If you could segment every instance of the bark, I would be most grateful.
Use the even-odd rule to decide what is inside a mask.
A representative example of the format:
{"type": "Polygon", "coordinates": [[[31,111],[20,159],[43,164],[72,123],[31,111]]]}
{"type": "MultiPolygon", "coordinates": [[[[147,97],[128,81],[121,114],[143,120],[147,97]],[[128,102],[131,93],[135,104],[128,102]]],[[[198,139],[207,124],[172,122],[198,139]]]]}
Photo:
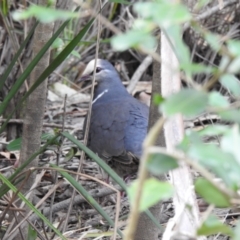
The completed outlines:
{"type": "MultiPolygon", "coordinates": [[[[47,93],[47,80],[45,80],[29,97],[26,102],[26,110],[23,127],[22,143],[20,155],[20,164],[21,164],[40,148],[41,141],[42,127],[45,108],[46,97],[47,93]]],[[[34,34],[32,47],[33,52],[32,57],[34,57],[42,48],[46,43],[52,36],[54,24],[52,23],[48,24],[44,24],[40,23],[37,28],[34,34]]],[[[30,88],[35,82],[35,81],[42,72],[49,64],[50,54],[50,50],[48,50],[39,62],[33,71],[30,76],[30,88]]],[[[25,183],[21,191],[24,193],[28,192],[35,180],[36,172],[33,172],[25,183]]],[[[38,166],[38,157],[27,167],[38,166]]],[[[21,228],[24,239],[27,239],[27,229],[26,227],[22,229],[21,228]]],[[[48,1],[46,0],[39,0],[38,3],[40,5],[46,6],[48,1]]],[[[21,239],[20,234],[14,239],[21,239]]],[[[30,202],[32,198],[32,193],[29,198],[30,202]]],[[[19,217],[18,222],[22,219],[19,217]]],[[[26,206],[26,213],[28,210],[26,206]]]]}
{"type": "MultiPolygon", "coordinates": [[[[161,66],[159,62],[155,61],[153,61],[153,72],[152,89],[152,93],[150,109],[149,122],[149,126],[148,128],[150,129],[160,117],[161,115],[158,109],[158,106],[154,104],[153,100],[153,96],[156,94],[161,94],[161,76],[160,72],[161,66]]],[[[137,228],[135,235],[135,240],[141,240],[158,239],[158,235],[160,234],[160,230],[144,212],[140,216],[137,228]]],[[[154,217],[160,222],[161,212],[162,203],[160,201],[159,203],[152,207],[150,210],[154,217]]],[[[164,135],[161,131],[157,140],[156,145],[159,146],[164,147],[165,145],[164,135]]],[[[165,176],[162,176],[158,178],[161,180],[165,180],[165,176]]],[[[160,55],[160,47],[158,47],[157,51],[160,55]]]]}

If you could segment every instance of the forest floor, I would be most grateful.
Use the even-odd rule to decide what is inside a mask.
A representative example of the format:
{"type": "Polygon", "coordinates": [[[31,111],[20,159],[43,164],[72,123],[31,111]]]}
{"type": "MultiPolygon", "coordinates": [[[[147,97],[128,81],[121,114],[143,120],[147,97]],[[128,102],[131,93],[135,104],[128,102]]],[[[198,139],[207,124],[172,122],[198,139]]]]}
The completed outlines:
{"type": "MultiPolygon", "coordinates": [[[[127,219],[129,211],[129,204],[126,195],[121,193],[120,208],[116,206],[118,205],[116,193],[122,189],[111,180],[108,187],[104,181],[104,174],[97,164],[91,160],[85,157],[82,163],[79,172],[80,160],[82,152],[72,143],[64,138],[59,146],[51,146],[40,156],[38,176],[35,180],[39,182],[34,200],[34,204],[39,203],[49,191],[57,185],[54,200],[51,196],[44,200],[40,208],[45,214],[49,218],[50,211],[52,211],[52,222],[61,229],[64,225],[63,223],[67,216],[67,214],[73,194],[73,189],[68,182],[59,175],[55,181],[55,172],[48,170],[49,163],[56,164],[65,169],[71,171],[70,173],[75,179],[77,172],[81,173],[78,180],[81,184],[97,201],[109,215],[113,220],[117,210],[120,214],[118,225],[120,229],[124,229],[127,223],[127,219]]],[[[83,122],[88,110],[90,97],[89,88],[85,91],[75,89],[71,87],[61,85],[61,83],[57,83],[49,89],[44,122],[43,132],[51,135],[58,131],[68,131],[76,137],[79,141],[83,142],[83,122]],[[65,101],[64,94],[69,94],[65,101]]],[[[66,236],[70,239],[75,239],[99,236],[99,233],[111,234],[113,230],[95,209],[85,201],[85,200],[77,191],[73,200],[73,206],[69,216],[68,225],[65,231],[66,236]]],[[[230,226],[235,225],[238,215],[238,210],[224,209],[214,209],[215,214],[223,220],[228,222],[230,226]]],[[[12,167],[16,162],[19,156],[19,150],[10,152],[1,151],[1,168],[12,167]]],[[[174,216],[174,209],[171,199],[164,202],[161,214],[161,224],[164,228],[170,218],[174,216]]],[[[201,118],[185,121],[185,128],[189,127],[198,129],[208,118],[204,116],[201,118]]],[[[147,90],[151,90],[151,81],[146,82],[139,82],[136,87],[137,91],[147,90]]],[[[200,199],[198,200],[200,211],[203,213],[209,207],[200,199]]],[[[208,239],[218,239],[223,240],[229,239],[225,236],[218,235],[208,239]]],[[[198,173],[193,172],[194,177],[198,177],[198,173]]],[[[33,215],[31,220],[38,220],[33,215]]],[[[4,143],[4,135],[1,142],[4,143]]],[[[106,237],[105,239],[111,239],[111,237],[106,237]]]]}

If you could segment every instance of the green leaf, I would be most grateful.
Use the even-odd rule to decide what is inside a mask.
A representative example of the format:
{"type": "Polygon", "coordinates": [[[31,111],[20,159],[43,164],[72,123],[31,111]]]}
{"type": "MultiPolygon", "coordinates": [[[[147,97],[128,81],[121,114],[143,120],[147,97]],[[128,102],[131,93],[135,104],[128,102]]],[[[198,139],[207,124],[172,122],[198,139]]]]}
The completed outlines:
{"type": "Polygon", "coordinates": [[[214,92],[209,93],[209,105],[213,107],[220,108],[225,108],[229,106],[229,102],[228,101],[221,93],[213,91],[214,92]]]}
{"type": "MultiPolygon", "coordinates": [[[[61,233],[58,229],[54,227],[52,223],[43,215],[42,215],[41,211],[35,208],[31,202],[27,199],[25,197],[12,183],[1,174],[0,175],[0,179],[4,184],[5,185],[15,193],[17,193],[17,196],[25,203],[27,207],[35,213],[43,222],[59,236],[64,240],[67,240],[61,233]]],[[[3,186],[2,184],[1,189],[3,186]]],[[[0,193],[2,194],[1,190],[0,193]]]]}
{"type": "MultiPolygon", "coordinates": [[[[79,43],[91,26],[94,20],[95,19],[91,19],[80,31],[75,37],[63,50],[51,63],[36,80],[29,90],[23,97],[20,102],[18,102],[16,107],[15,108],[9,115],[6,122],[2,125],[0,129],[0,133],[3,131],[6,126],[8,121],[12,116],[16,109],[20,107],[21,105],[27,98],[42,82],[46,80],[49,75],[62,63],[71,52],[74,48],[79,43]]],[[[7,106],[8,102],[10,101],[13,96],[13,94],[17,92],[19,88],[23,83],[26,78],[30,73],[35,65],[36,65],[48,48],[64,28],[68,22],[64,22],[60,28],[56,31],[53,36],[46,44],[36,56],[27,68],[14,85],[11,90],[11,94],[9,93],[0,106],[0,114],[4,111],[7,106]]]]}
{"type": "Polygon", "coordinates": [[[232,74],[225,74],[221,76],[220,79],[221,84],[233,94],[234,94],[235,97],[239,97],[240,95],[240,83],[238,78],[237,78],[232,74]]]}
{"type": "MultiPolygon", "coordinates": [[[[164,28],[164,32],[168,37],[168,38],[171,42],[173,46],[173,49],[176,55],[179,62],[186,65],[191,64],[191,60],[189,48],[183,41],[182,38],[182,29],[180,25],[176,25],[176,24],[174,25],[169,27],[165,29],[164,28]]],[[[190,72],[187,72],[188,75],[190,75],[190,72]]]]}
{"type": "Polygon", "coordinates": [[[200,113],[204,110],[207,105],[208,101],[208,97],[207,93],[200,91],[199,91],[192,89],[184,89],[179,92],[168,97],[160,107],[161,110],[168,116],[169,116],[173,115],[177,113],[181,113],[187,116],[193,116],[200,113]]]}
{"type": "Polygon", "coordinates": [[[180,63],[180,69],[191,73],[191,74],[208,73],[208,74],[212,73],[216,71],[216,68],[212,66],[207,66],[203,64],[199,63],[195,63],[183,62],[185,63],[180,63]]]}
{"type": "Polygon", "coordinates": [[[159,105],[164,101],[164,98],[159,94],[154,94],[153,96],[153,100],[154,104],[158,106],[159,105]]]}
{"type": "Polygon", "coordinates": [[[188,152],[190,147],[191,147],[192,144],[196,145],[198,144],[202,144],[202,140],[199,134],[198,133],[198,132],[190,130],[191,129],[187,129],[185,132],[184,138],[182,140],[176,147],[179,149],[180,149],[186,153],[188,152]]]}
{"type": "Polygon", "coordinates": [[[207,126],[203,129],[197,132],[201,136],[215,136],[225,134],[229,131],[230,131],[229,126],[223,125],[216,125],[218,124],[214,125],[207,126]]]}
{"type": "Polygon", "coordinates": [[[57,49],[64,46],[64,42],[61,38],[57,38],[53,43],[51,47],[52,49],[56,49],[57,47],[57,49]]]}
{"type": "Polygon", "coordinates": [[[37,232],[34,228],[33,229],[29,223],[28,228],[28,233],[27,240],[36,240],[37,238],[37,232]]]}
{"type": "Polygon", "coordinates": [[[167,0],[163,0],[165,1],[145,2],[139,2],[135,4],[134,5],[134,9],[138,14],[144,18],[149,19],[153,21],[157,24],[163,27],[168,27],[172,25],[175,25],[183,23],[190,20],[191,19],[191,15],[188,10],[187,7],[182,4],[178,2],[171,2],[167,0]]]}
{"type": "Polygon", "coordinates": [[[227,69],[228,74],[229,73],[236,74],[240,72],[240,67],[239,69],[240,63],[240,57],[236,57],[231,63],[227,69]]]}
{"type": "Polygon", "coordinates": [[[67,132],[63,132],[62,135],[74,143],[78,148],[82,150],[94,161],[115,181],[125,190],[127,190],[126,185],[121,177],[119,177],[113,169],[104,161],[97,155],[88,148],[83,144],[80,142],[73,136],[67,132]]]}
{"type": "Polygon", "coordinates": [[[70,161],[76,154],[78,150],[76,147],[71,147],[66,155],[64,159],[64,162],[70,161]]]}
{"type": "Polygon", "coordinates": [[[166,173],[170,170],[177,168],[178,166],[177,160],[174,158],[172,156],[161,153],[153,153],[155,154],[151,154],[147,162],[147,167],[150,172],[156,175],[160,175],[164,173],[166,173]]]}
{"type": "Polygon", "coordinates": [[[219,65],[219,69],[223,72],[226,72],[226,70],[228,67],[230,63],[230,57],[227,55],[223,55],[223,56],[219,65]]]}
{"type": "Polygon", "coordinates": [[[206,34],[205,32],[204,38],[210,45],[212,49],[216,51],[216,52],[220,52],[219,51],[221,48],[221,37],[219,35],[208,32],[206,34]]]}
{"type": "MultiPolygon", "coordinates": [[[[237,161],[240,167],[240,150],[239,152],[240,140],[239,127],[238,125],[234,125],[233,127],[229,129],[229,131],[225,134],[223,136],[221,140],[221,149],[233,155],[237,161]]],[[[239,173],[240,175],[240,170],[239,173]]]]}
{"type": "MultiPolygon", "coordinates": [[[[228,73],[237,74],[239,71],[240,57],[237,51],[235,50],[236,51],[235,53],[237,54],[232,53],[232,57],[231,59],[229,55],[223,55],[223,56],[220,63],[219,68],[222,71],[226,72],[226,69],[228,73]]],[[[237,45],[239,45],[238,43],[237,45]]],[[[235,49],[235,47],[233,48],[235,49]]]]}
{"type": "MultiPolygon", "coordinates": [[[[29,76],[33,69],[43,56],[54,41],[62,31],[64,29],[68,22],[64,22],[61,26],[43,47],[38,54],[34,57],[30,63],[26,68],[24,71],[16,81],[14,85],[11,88],[7,96],[5,97],[0,106],[0,115],[4,112],[7,106],[10,101],[18,91],[28,76],[29,76]]],[[[0,129],[0,133],[2,132],[7,124],[8,121],[16,110],[21,104],[25,99],[23,97],[22,101],[19,102],[15,105],[17,105],[14,110],[10,113],[7,119],[1,127],[0,129]]],[[[39,84],[46,79],[46,77],[39,83],[37,84],[39,84]]],[[[32,93],[29,91],[30,93],[25,94],[25,96],[29,96],[27,94],[28,94],[32,93]]],[[[20,55],[19,51],[17,54],[19,53],[20,55]]],[[[35,27],[37,26],[36,24],[35,27]]]]}
{"type": "Polygon", "coordinates": [[[2,0],[4,1],[0,1],[0,9],[1,9],[4,16],[8,16],[7,15],[9,11],[9,9],[8,0],[2,0]]]}
{"type": "Polygon", "coordinates": [[[230,235],[228,236],[233,236],[233,232],[230,227],[222,223],[216,216],[212,215],[210,215],[203,223],[197,231],[197,235],[200,236],[202,235],[207,236],[220,233],[223,234],[230,235]]]}
{"type": "Polygon", "coordinates": [[[231,206],[230,199],[230,198],[219,190],[209,182],[206,179],[200,178],[196,180],[195,185],[195,189],[198,194],[202,197],[203,197],[205,201],[211,204],[213,204],[217,207],[227,207],[231,206]]]}
{"type": "Polygon", "coordinates": [[[132,4],[130,2],[123,0],[109,0],[109,2],[117,3],[129,5],[132,4]]]}
{"type": "MultiPolygon", "coordinates": [[[[80,142],[73,136],[71,135],[67,132],[64,132],[60,134],[65,137],[75,144],[78,147],[82,150],[92,159],[106,172],[111,176],[111,178],[115,181],[126,191],[127,191],[127,187],[122,178],[117,175],[109,166],[106,162],[101,159],[101,158],[80,142]]],[[[148,216],[154,223],[158,228],[162,228],[161,227],[154,216],[152,214],[148,209],[146,212],[146,213],[148,216]]]]}
{"type": "Polygon", "coordinates": [[[46,23],[50,23],[55,21],[58,20],[66,20],[79,17],[79,13],[67,11],[60,10],[46,7],[37,5],[31,5],[28,9],[20,11],[15,11],[13,14],[13,18],[16,20],[22,20],[27,19],[33,17],[37,18],[40,22],[46,23]]]}
{"type": "Polygon", "coordinates": [[[234,190],[237,190],[239,186],[240,182],[240,166],[232,154],[225,152],[221,149],[215,145],[211,144],[198,143],[194,143],[189,147],[188,154],[191,158],[196,159],[205,167],[212,171],[214,173],[219,177],[230,187],[234,190]]]}
{"type": "MultiPolygon", "coordinates": [[[[9,151],[13,151],[20,150],[21,148],[22,138],[17,138],[19,139],[12,140],[7,146],[7,150],[9,151]]],[[[48,140],[54,137],[54,134],[50,133],[45,133],[41,135],[41,140],[48,140]]]]}
{"type": "Polygon", "coordinates": [[[23,50],[29,42],[29,40],[32,36],[38,24],[38,22],[36,22],[30,30],[28,34],[25,39],[20,46],[20,47],[12,59],[10,63],[7,68],[1,76],[0,79],[0,91],[4,85],[4,84],[10,73],[11,73],[14,66],[17,61],[23,50]]]}
{"type": "MultiPolygon", "coordinates": [[[[113,227],[116,225],[105,211],[98,203],[79,182],[75,180],[72,176],[65,172],[65,170],[58,167],[58,166],[51,164],[67,181],[81,194],[89,204],[97,210],[99,214],[104,217],[111,226],[113,227]]],[[[123,236],[120,230],[118,229],[117,231],[120,236],[123,237],[123,236]]]]}
{"type": "Polygon", "coordinates": [[[71,53],[72,55],[80,59],[81,57],[79,53],[77,51],[73,50],[71,53]]]}
{"type": "MultiPolygon", "coordinates": [[[[12,181],[17,177],[19,173],[23,171],[23,169],[27,167],[37,156],[45,151],[48,147],[49,146],[54,145],[54,144],[57,140],[59,136],[60,135],[57,135],[47,141],[47,143],[43,146],[36,152],[29,157],[29,158],[25,160],[23,164],[21,164],[21,166],[17,168],[13,174],[6,180],[11,181],[12,181]]],[[[5,184],[1,186],[0,187],[0,198],[7,192],[9,188],[5,186],[7,185],[5,184]]],[[[0,175],[1,177],[1,173],[0,175]]]]}
{"type": "Polygon", "coordinates": [[[234,229],[234,237],[233,235],[232,240],[239,240],[240,238],[240,221],[238,221],[235,228],[234,229]]]}
{"type": "MultiPolygon", "coordinates": [[[[144,183],[142,191],[143,191],[142,196],[140,202],[140,209],[138,210],[142,211],[146,210],[161,200],[167,199],[173,196],[174,191],[172,185],[166,182],[161,182],[154,178],[148,178],[144,183]]],[[[137,189],[138,182],[139,181],[135,180],[128,189],[128,195],[130,199],[130,204],[133,205],[134,203],[135,196],[137,189]]]]}
{"type": "Polygon", "coordinates": [[[131,30],[125,34],[121,34],[116,36],[112,38],[111,43],[113,48],[118,51],[124,51],[128,49],[133,47],[137,47],[141,46],[145,48],[146,49],[153,49],[156,45],[156,41],[154,37],[149,34],[151,33],[146,32],[143,30],[131,30]]]}
{"type": "Polygon", "coordinates": [[[227,41],[228,50],[229,50],[232,55],[236,57],[240,56],[240,41],[233,39],[231,39],[227,41]]]}
{"type": "Polygon", "coordinates": [[[133,22],[132,29],[133,30],[137,30],[142,32],[151,35],[151,31],[155,29],[156,26],[152,23],[153,22],[148,20],[142,19],[137,19],[133,22]]]}
{"type": "Polygon", "coordinates": [[[224,120],[232,122],[239,123],[240,125],[240,111],[237,109],[238,110],[234,109],[230,109],[222,111],[217,111],[217,112],[223,121],[224,120]]]}

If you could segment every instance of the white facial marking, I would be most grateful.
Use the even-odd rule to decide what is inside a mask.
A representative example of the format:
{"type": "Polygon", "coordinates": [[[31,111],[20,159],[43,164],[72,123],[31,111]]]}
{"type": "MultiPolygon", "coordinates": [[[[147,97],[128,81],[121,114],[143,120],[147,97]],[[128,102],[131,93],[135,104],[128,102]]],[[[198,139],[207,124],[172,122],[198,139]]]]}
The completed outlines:
{"type": "Polygon", "coordinates": [[[92,103],[93,104],[106,93],[108,92],[108,89],[105,90],[96,97],[92,103]]]}
{"type": "MultiPolygon", "coordinates": [[[[82,74],[82,76],[87,75],[93,72],[94,69],[95,59],[94,59],[90,61],[87,65],[85,69],[82,74]]],[[[99,67],[100,65],[100,61],[98,58],[97,61],[96,67],[99,67]]]]}

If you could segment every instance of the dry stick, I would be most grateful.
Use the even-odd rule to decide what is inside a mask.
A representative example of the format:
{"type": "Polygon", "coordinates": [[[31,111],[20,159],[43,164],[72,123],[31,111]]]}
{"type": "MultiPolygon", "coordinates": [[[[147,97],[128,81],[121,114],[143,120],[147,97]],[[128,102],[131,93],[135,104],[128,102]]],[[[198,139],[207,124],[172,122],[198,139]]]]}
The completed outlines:
{"type": "MultiPolygon", "coordinates": [[[[114,235],[114,239],[116,239],[117,233],[117,224],[119,216],[120,208],[120,195],[118,194],[117,193],[116,211],[115,220],[114,235]]],[[[96,60],[98,57],[99,41],[96,42],[98,42],[97,47],[95,62],[94,69],[93,81],[92,86],[91,97],[89,106],[93,105],[92,104],[93,93],[95,84],[95,74],[96,64],[96,60]]],[[[89,123],[91,115],[91,109],[90,107],[87,119],[86,129],[85,130],[84,143],[86,146],[87,140],[89,129],[89,123]]],[[[75,188],[71,200],[70,207],[72,207],[72,203],[75,196],[75,188]]],[[[80,162],[82,162],[84,158],[85,154],[85,152],[83,152],[81,156],[80,162]]],[[[81,168],[81,164],[80,163],[78,172],[79,172],[81,168]]],[[[99,40],[100,38],[100,34],[98,38],[99,40]]],[[[100,25],[100,20],[99,23],[100,25]]]]}
{"type": "MultiPolygon", "coordinates": [[[[12,240],[18,234],[17,230],[11,237],[9,233],[14,225],[16,220],[17,224],[18,223],[18,219],[17,218],[11,222],[11,224],[7,230],[5,234],[3,239],[5,239],[12,240]]],[[[40,178],[36,178],[36,181],[34,183],[26,196],[26,199],[28,199],[31,192],[37,185],[39,181],[37,180],[42,178],[40,176],[40,178]]],[[[27,169],[29,170],[23,171],[23,172],[19,174],[19,177],[26,174],[29,177],[31,173],[31,169],[27,169]]],[[[26,226],[29,223],[35,230],[35,226],[32,223],[27,220],[28,222],[23,223],[21,220],[21,224],[22,222],[23,224],[22,227],[26,226]]],[[[25,204],[26,203],[22,202],[20,207],[23,208],[25,204]]],[[[25,216],[23,215],[21,211],[19,214],[23,217],[25,216]]],[[[22,184],[23,186],[25,182],[25,178],[22,184]]],[[[19,192],[21,189],[21,185],[19,188],[19,192]]],[[[42,176],[43,172],[39,175],[42,176]]],[[[21,229],[20,227],[19,229],[21,229]]]]}
{"type": "MultiPolygon", "coordinates": [[[[111,30],[111,31],[117,35],[121,34],[122,32],[111,23],[108,19],[101,15],[98,15],[98,17],[97,14],[94,10],[90,10],[91,15],[94,16],[97,16],[98,19],[102,22],[101,23],[111,30]]],[[[160,56],[154,51],[149,50],[142,47],[138,47],[138,50],[143,53],[147,55],[149,55],[155,60],[159,62],[160,62],[160,56]]]]}
{"type": "MultiPolygon", "coordinates": [[[[15,201],[17,197],[17,195],[22,189],[27,180],[28,180],[31,173],[32,172],[27,171],[26,175],[24,179],[21,183],[19,187],[17,189],[16,193],[12,193],[14,194],[10,197],[12,197],[13,201],[15,201]]],[[[11,222],[11,223],[7,229],[6,233],[5,234],[3,239],[5,240],[9,238],[7,238],[9,234],[9,233],[14,225],[16,220],[17,223],[18,221],[18,219],[14,211],[15,220],[14,218],[11,222]]],[[[20,206],[20,208],[23,208],[24,204],[22,203],[20,206]]],[[[21,228],[19,228],[20,235],[22,235],[21,230],[21,228]]],[[[11,199],[10,204],[13,204],[11,199]]],[[[21,214],[21,213],[22,212],[18,213],[21,214]]]]}
{"type": "MultiPolygon", "coordinates": [[[[116,190],[114,190],[107,187],[108,188],[94,189],[88,192],[93,198],[97,197],[98,198],[107,196],[116,192],[116,190]]],[[[72,200],[69,198],[53,205],[53,212],[57,212],[63,209],[69,208],[68,207],[72,200]]],[[[82,203],[86,201],[81,195],[76,195],[73,203],[74,205],[82,203]]],[[[48,216],[49,216],[50,209],[51,208],[47,207],[43,209],[43,213],[42,214],[47,217],[48,216]]],[[[35,215],[30,216],[30,218],[29,218],[31,222],[37,221],[39,218],[38,216],[34,214],[35,215]]],[[[119,186],[115,186],[115,189],[119,190],[118,191],[122,190],[119,186]]]]}
{"type": "MultiPolygon", "coordinates": [[[[220,11],[224,8],[235,3],[238,3],[236,2],[240,0],[229,0],[227,1],[226,1],[222,4],[221,9],[219,5],[220,4],[218,4],[210,9],[201,14],[195,18],[195,21],[203,20],[216,13],[220,11]]],[[[186,23],[183,28],[183,31],[187,30],[190,26],[190,23],[186,23]]]]}
{"type": "MultiPolygon", "coordinates": [[[[90,126],[91,110],[92,103],[94,90],[96,69],[96,61],[98,58],[99,47],[100,37],[100,33],[101,33],[100,29],[101,25],[100,26],[100,21],[98,21],[99,26],[98,31],[97,38],[96,51],[96,55],[95,59],[93,77],[93,81],[92,85],[90,102],[89,106],[89,111],[86,119],[87,119],[85,131],[84,140],[84,145],[88,144],[87,143],[89,128],[90,126]]],[[[74,196],[75,198],[76,191],[74,188],[69,208],[67,214],[66,220],[64,225],[63,228],[63,232],[65,232],[67,227],[67,222],[68,224],[67,218],[68,220],[72,209],[73,202],[74,196]]],[[[83,150],[81,155],[80,162],[78,169],[78,172],[82,171],[81,170],[83,161],[85,156],[85,152],[83,150]]],[[[78,181],[78,176],[76,176],[76,181],[78,181]]],[[[101,8],[100,11],[101,13],[101,8]]]]}
{"type": "MultiPolygon", "coordinates": [[[[64,111],[63,115],[62,124],[62,132],[64,132],[65,128],[66,111],[66,104],[67,100],[67,96],[65,93],[64,104],[63,111],[64,111]]],[[[60,145],[58,148],[56,161],[56,165],[59,166],[61,151],[62,151],[62,147],[64,138],[62,137],[61,136],[60,145]]],[[[50,216],[49,220],[52,224],[52,208],[54,201],[56,193],[56,192],[55,190],[51,198],[50,209],[50,216]]],[[[54,186],[57,182],[58,176],[58,172],[56,171],[55,170],[54,182],[54,186]]]]}
{"type": "MultiPolygon", "coordinates": [[[[98,18],[98,33],[97,37],[96,54],[94,66],[93,81],[92,86],[90,106],[91,106],[92,106],[92,102],[93,98],[95,81],[95,77],[96,71],[95,72],[96,67],[96,63],[98,58],[99,46],[101,30],[101,22],[100,18],[103,16],[100,14],[96,14],[96,15],[98,18]]],[[[86,125],[84,142],[86,145],[88,136],[90,124],[91,112],[92,111],[91,107],[90,107],[89,112],[87,118],[87,123],[86,125]]],[[[117,224],[120,208],[117,207],[116,209],[115,222],[113,239],[116,239],[117,235],[117,224]]],[[[121,199],[117,198],[117,205],[115,206],[119,206],[120,202],[120,200],[121,199]]],[[[101,10],[103,7],[101,0],[99,0],[101,10]]],[[[85,154],[83,151],[83,158],[85,154]]],[[[104,5],[107,3],[106,1],[104,5]]],[[[82,155],[81,158],[82,160],[82,155]]]]}
{"type": "MultiPolygon", "coordinates": [[[[43,126],[46,127],[61,128],[62,128],[62,124],[47,123],[43,123],[43,126]]],[[[23,120],[21,119],[11,119],[10,118],[9,123],[12,123],[23,124],[23,120]]],[[[65,125],[65,128],[68,129],[75,129],[75,127],[69,125],[65,125]]],[[[3,122],[7,121],[5,120],[7,119],[0,119],[0,123],[3,122]]]]}
{"type": "Polygon", "coordinates": [[[204,84],[203,89],[204,90],[210,90],[214,85],[215,84],[218,82],[220,77],[225,73],[226,73],[228,68],[234,60],[233,56],[226,65],[223,70],[212,77],[209,81],[204,84]]]}
{"type": "MultiPolygon", "coordinates": [[[[42,198],[44,199],[40,199],[42,200],[36,204],[35,208],[37,208],[50,196],[51,196],[52,193],[55,192],[56,189],[60,186],[62,182],[60,181],[58,184],[54,185],[54,187],[50,189],[49,190],[47,194],[42,198]]],[[[28,216],[26,216],[22,219],[20,223],[18,223],[16,227],[9,233],[9,235],[13,234],[22,223],[29,218],[30,214],[31,215],[33,211],[32,209],[27,215],[28,216]]]]}
{"type": "Polygon", "coordinates": [[[139,211],[140,200],[142,195],[142,191],[144,182],[146,180],[148,173],[146,166],[146,163],[149,156],[149,153],[148,148],[154,144],[158,136],[158,135],[162,128],[164,123],[164,118],[160,118],[150,130],[143,144],[143,154],[141,158],[139,167],[138,176],[138,180],[137,185],[136,194],[133,200],[133,204],[132,204],[128,221],[129,221],[124,238],[124,240],[133,240],[138,222],[140,212],[139,211]]]}
{"type": "Polygon", "coordinates": [[[140,79],[142,75],[150,65],[152,62],[153,58],[151,56],[147,56],[142,62],[133,75],[127,88],[128,92],[131,93],[132,93],[137,83],[140,79]]]}
{"type": "MultiPolygon", "coordinates": [[[[120,201],[121,195],[119,190],[103,181],[100,180],[88,175],[74,172],[73,171],[65,170],[65,172],[67,172],[71,174],[77,174],[77,176],[82,176],[86,178],[97,182],[105,186],[106,186],[112,190],[117,194],[116,209],[115,221],[114,234],[114,238],[112,239],[116,239],[117,229],[117,222],[119,217],[120,207],[120,201]]],[[[71,200],[72,202],[72,199],[71,200]]]]}
{"type": "MultiPolygon", "coordinates": [[[[9,19],[3,16],[2,11],[0,11],[0,12],[2,16],[2,18],[1,18],[4,23],[6,29],[8,33],[10,40],[11,40],[14,51],[14,54],[17,53],[17,49],[19,49],[20,45],[17,40],[18,40],[16,34],[16,32],[11,31],[11,28],[10,30],[9,26],[13,29],[14,29],[14,25],[10,17],[10,22],[7,20],[9,19]],[[10,23],[11,21],[11,25],[10,23]]],[[[21,57],[20,56],[17,60],[20,67],[21,73],[23,73],[23,66],[21,61],[21,57]]],[[[24,83],[26,88],[26,92],[27,90],[28,92],[29,88],[27,81],[25,79],[24,83]]]]}
{"type": "Polygon", "coordinates": [[[212,185],[225,195],[229,196],[231,198],[238,198],[238,194],[233,191],[222,184],[222,185],[214,181],[214,175],[208,171],[198,163],[198,162],[188,158],[187,156],[183,156],[183,154],[178,151],[175,150],[170,153],[164,148],[160,147],[154,147],[156,146],[152,147],[149,150],[150,153],[162,153],[162,154],[170,156],[182,162],[182,161],[186,163],[189,167],[190,166],[198,172],[200,173],[200,175],[210,182],[212,185]]]}
{"type": "MultiPolygon", "coordinates": [[[[102,181],[88,175],[84,174],[82,174],[67,170],[64,171],[70,173],[68,174],[73,174],[77,175],[82,176],[91,180],[96,181],[103,185],[109,187],[106,189],[101,189],[96,192],[96,188],[89,193],[93,197],[101,197],[115,193],[117,194],[117,206],[119,209],[120,199],[120,194],[119,190],[121,189],[119,186],[115,187],[113,187],[102,181]]],[[[68,199],[54,205],[53,206],[53,212],[56,212],[68,207],[72,200],[73,199],[68,199]]],[[[58,184],[53,187],[55,188],[50,189],[46,195],[36,204],[36,208],[40,206],[52,193],[61,183],[60,181],[58,184]]],[[[33,214],[33,215],[29,217],[29,215],[33,212],[31,211],[28,216],[24,218],[21,222],[23,222],[26,218],[28,222],[22,223],[22,226],[28,224],[29,222],[32,226],[32,222],[36,221],[40,218],[37,215],[33,214]]],[[[77,204],[86,201],[82,196],[77,195],[74,200],[75,200],[74,204],[77,204]]],[[[36,168],[31,168],[32,172],[34,170],[51,170],[51,171],[55,170],[55,168],[47,167],[49,168],[43,167],[45,168],[39,167],[34,167],[36,168]]],[[[47,217],[50,213],[50,207],[46,208],[45,207],[42,213],[42,214],[47,217]]],[[[15,236],[17,233],[14,228],[14,230],[12,230],[11,235],[13,232],[13,235],[7,240],[12,240],[15,236]]],[[[25,173],[24,171],[21,175],[25,173]]],[[[118,217],[117,213],[116,216],[118,217]]]]}
{"type": "Polygon", "coordinates": [[[79,85],[78,85],[72,81],[70,80],[66,77],[59,73],[55,71],[53,73],[64,80],[65,80],[70,84],[79,90],[80,90],[80,89],[79,85]]]}
{"type": "MultiPolygon", "coordinates": [[[[8,210],[15,211],[25,212],[25,210],[21,208],[15,207],[9,207],[8,210]]],[[[8,206],[7,207],[3,206],[0,206],[0,210],[4,211],[8,206]]]]}
{"type": "MultiPolygon", "coordinates": [[[[181,232],[195,235],[194,234],[199,220],[199,212],[197,203],[195,193],[192,188],[193,183],[192,178],[190,171],[188,167],[185,163],[181,163],[183,164],[177,169],[170,172],[171,181],[175,188],[175,196],[173,197],[173,201],[175,209],[175,215],[182,215],[182,219],[178,223],[178,228],[181,232]],[[183,213],[179,212],[187,203],[192,206],[191,213],[185,210],[183,213]],[[186,194],[186,189],[188,192],[188,199],[183,199],[186,194]]],[[[181,83],[179,73],[176,74],[176,69],[178,69],[178,62],[176,57],[169,43],[167,38],[163,32],[161,34],[161,48],[162,70],[161,74],[162,84],[162,93],[163,97],[166,97],[172,94],[172,93],[180,91],[181,83]]],[[[181,115],[177,115],[166,123],[164,127],[164,131],[167,150],[171,152],[174,148],[174,146],[180,142],[184,135],[183,120],[181,115]]],[[[167,235],[163,235],[163,239],[168,239],[167,235]]]]}
{"type": "MultiPolygon", "coordinates": [[[[90,87],[92,90],[92,84],[91,84],[87,86],[78,91],[79,92],[83,92],[89,89],[90,87]]],[[[98,85],[97,84],[96,82],[94,86],[98,85]]]]}

